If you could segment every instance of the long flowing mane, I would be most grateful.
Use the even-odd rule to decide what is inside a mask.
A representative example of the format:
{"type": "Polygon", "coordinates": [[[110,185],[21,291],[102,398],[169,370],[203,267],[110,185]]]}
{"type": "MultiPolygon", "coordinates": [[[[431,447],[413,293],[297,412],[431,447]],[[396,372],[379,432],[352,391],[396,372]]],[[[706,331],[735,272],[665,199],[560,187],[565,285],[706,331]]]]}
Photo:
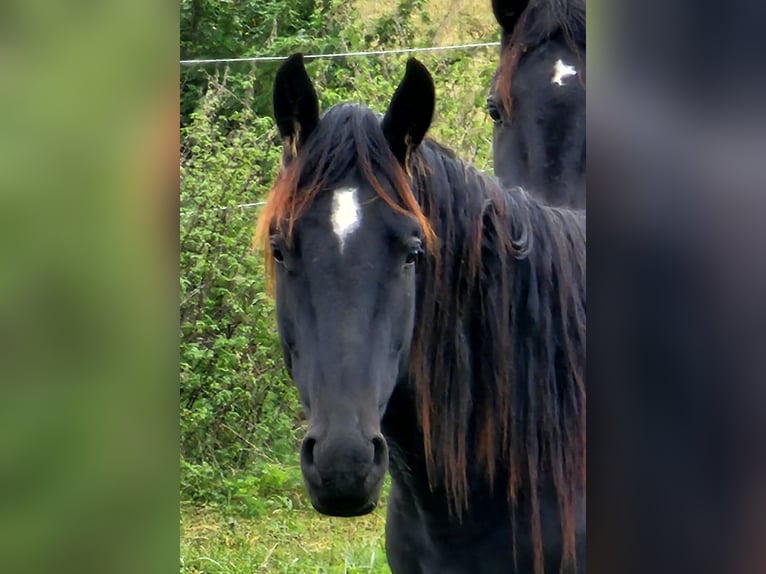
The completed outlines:
{"type": "Polygon", "coordinates": [[[521,189],[503,190],[494,181],[432,142],[426,142],[412,159],[413,191],[441,243],[441,264],[427,267],[423,274],[418,311],[410,373],[415,384],[430,476],[442,484],[458,512],[469,503],[468,470],[476,464],[490,484],[501,483],[514,506],[523,487],[529,489],[532,511],[531,522],[537,572],[542,571],[542,534],[538,493],[542,487],[554,488],[559,505],[565,557],[574,559],[574,523],[576,496],[585,486],[585,357],[586,353],[585,222],[584,213],[542,206],[521,189]]]}
{"type": "MultiPolygon", "coordinates": [[[[513,29],[504,31],[501,48],[500,62],[496,74],[496,89],[500,103],[508,116],[511,112],[511,86],[514,73],[521,57],[529,47],[539,44],[553,31],[561,30],[567,44],[582,65],[585,51],[586,13],[586,0],[530,0],[513,29]]],[[[578,75],[579,81],[584,82],[582,73],[578,75]]]]}
{"type": "Polygon", "coordinates": [[[536,572],[543,572],[540,496],[543,489],[556,493],[564,545],[564,561],[574,560],[576,498],[585,488],[585,221],[582,212],[541,206],[521,189],[503,190],[496,181],[455,157],[449,150],[427,139],[411,154],[405,171],[389,151],[376,114],[362,106],[344,105],[329,109],[297,158],[281,169],[256,229],[256,242],[266,247],[271,230],[290,225],[323,189],[330,189],[354,169],[394,208],[411,214],[431,236],[429,253],[418,270],[417,316],[410,361],[410,380],[415,390],[428,474],[432,489],[444,491],[452,509],[459,517],[468,506],[472,481],[481,480],[491,488],[503,488],[513,509],[523,489],[528,495],[536,572]],[[395,190],[396,197],[389,197],[374,174],[383,174],[395,190]]]}

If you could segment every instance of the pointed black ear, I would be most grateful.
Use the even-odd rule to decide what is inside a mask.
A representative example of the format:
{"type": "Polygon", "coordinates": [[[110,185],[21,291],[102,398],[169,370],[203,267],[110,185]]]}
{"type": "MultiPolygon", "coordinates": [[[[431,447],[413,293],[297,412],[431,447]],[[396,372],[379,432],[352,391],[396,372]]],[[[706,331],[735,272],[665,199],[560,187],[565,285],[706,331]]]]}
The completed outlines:
{"type": "Polygon", "coordinates": [[[295,156],[300,148],[317,125],[319,118],[318,98],[304,65],[302,53],[297,53],[290,56],[279,68],[275,78],[273,90],[273,103],[274,117],[280,134],[283,139],[285,150],[287,156],[295,156]]]}
{"type": "Polygon", "coordinates": [[[530,0],[492,0],[492,7],[496,20],[503,30],[504,34],[510,34],[513,30],[521,15],[528,5],[530,0]]]}
{"type": "Polygon", "coordinates": [[[407,159],[407,154],[418,146],[424,138],[432,120],[435,103],[435,92],[432,77],[424,65],[414,58],[410,58],[407,62],[405,74],[394,94],[382,121],[381,127],[395,157],[404,165],[407,159]]]}

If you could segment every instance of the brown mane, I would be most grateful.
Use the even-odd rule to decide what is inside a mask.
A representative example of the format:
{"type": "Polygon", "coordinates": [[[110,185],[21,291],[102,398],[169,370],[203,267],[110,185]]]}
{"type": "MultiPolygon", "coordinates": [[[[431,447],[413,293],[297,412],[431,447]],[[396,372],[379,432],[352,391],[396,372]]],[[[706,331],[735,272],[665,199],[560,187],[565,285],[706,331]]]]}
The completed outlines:
{"type": "Polygon", "coordinates": [[[416,153],[412,165],[414,191],[443,244],[440,264],[425,268],[421,292],[430,294],[419,302],[410,363],[411,379],[415,385],[429,477],[433,486],[443,487],[457,517],[468,505],[471,476],[479,468],[481,480],[504,485],[511,507],[515,509],[522,491],[529,493],[535,572],[543,573],[540,488],[551,488],[557,496],[563,539],[563,565],[575,557],[575,518],[577,495],[585,489],[585,220],[581,212],[542,207],[522,190],[501,190],[496,183],[433,142],[428,142],[416,153]]]}
{"type": "MultiPolygon", "coordinates": [[[[519,59],[526,49],[524,45],[514,40],[512,35],[510,41],[503,46],[499,65],[496,77],[496,92],[500,103],[505,114],[510,117],[512,105],[511,90],[511,85],[513,77],[513,73],[517,66],[519,59]]],[[[515,30],[519,29],[518,25],[515,30]]]]}

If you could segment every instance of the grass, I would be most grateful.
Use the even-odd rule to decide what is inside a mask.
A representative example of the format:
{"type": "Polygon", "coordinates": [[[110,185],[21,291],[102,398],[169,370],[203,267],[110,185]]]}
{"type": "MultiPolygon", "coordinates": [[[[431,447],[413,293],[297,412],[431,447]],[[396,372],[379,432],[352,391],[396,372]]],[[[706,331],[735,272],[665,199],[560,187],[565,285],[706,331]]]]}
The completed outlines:
{"type": "Polygon", "coordinates": [[[220,509],[196,508],[189,504],[182,504],[180,520],[181,546],[181,558],[180,573],[185,574],[252,574],[264,572],[279,574],[316,574],[389,573],[384,546],[385,495],[378,508],[371,514],[361,517],[347,519],[322,516],[310,507],[280,508],[256,518],[243,518],[228,515],[220,509]]]}
{"type": "Polygon", "coordinates": [[[340,518],[321,515],[310,504],[299,466],[299,459],[297,451],[280,461],[261,455],[247,472],[218,472],[182,463],[182,499],[180,515],[180,574],[253,574],[257,573],[302,574],[389,573],[384,546],[385,511],[391,479],[386,476],[377,509],[370,514],[354,518],[340,518]]]}

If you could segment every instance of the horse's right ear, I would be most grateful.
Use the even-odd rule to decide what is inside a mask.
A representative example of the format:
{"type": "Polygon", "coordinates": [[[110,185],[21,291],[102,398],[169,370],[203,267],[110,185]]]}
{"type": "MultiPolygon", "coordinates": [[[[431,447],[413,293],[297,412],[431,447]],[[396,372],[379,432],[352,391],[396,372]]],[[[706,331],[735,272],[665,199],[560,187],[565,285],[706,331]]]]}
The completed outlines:
{"type": "Polygon", "coordinates": [[[414,58],[410,58],[407,63],[404,77],[397,88],[381,123],[381,127],[392,152],[402,165],[406,165],[408,153],[417,147],[423,139],[431,123],[435,104],[435,91],[432,77],[424,65],[414,58]]]}
{"type": "Polygon", "coordinates": [[[492,7],[495,18],[498,23],[502,28],[505,34],[510,34],[513,30],[521,15],[529,4],[529,0],[492,0],[492,7]]]}
{"type": "Polygon", "coordinates": [[[276,74],[273,90],[273,105],[274,117],[281,137],[283,141],[285,158],[290,159],[296,156],[299,150],[319,122],[319,112],[318,99],[312,83],[306,71],[303,61],[303,54],[297,53],[292,55],[281,65],[276,74]]]}

